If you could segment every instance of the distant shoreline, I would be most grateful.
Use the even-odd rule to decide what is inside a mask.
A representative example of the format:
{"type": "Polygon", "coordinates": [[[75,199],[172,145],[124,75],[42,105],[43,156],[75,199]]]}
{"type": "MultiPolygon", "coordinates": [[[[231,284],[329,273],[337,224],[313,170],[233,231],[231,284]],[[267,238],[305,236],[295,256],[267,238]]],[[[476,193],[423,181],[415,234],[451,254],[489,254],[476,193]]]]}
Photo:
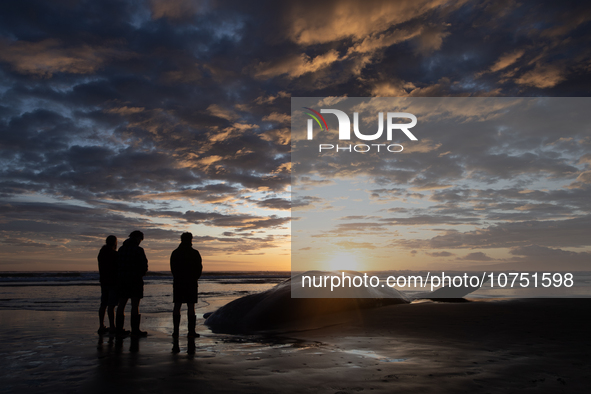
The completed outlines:
{"type": "MultiPolygon", "coordinates": [[[[36,276],[57,277],[76,277],[85,274],[90,274],[94,273],[98,274],[98,270],[91,270],[87,271],[0,271],[0,277],[32,277],[36,276]]],[[[204,271],[202,276],[235,275],[253,275],[258,274],[268,276],[273,275],[289,277],[292,273],[289,271],[262,271],[259,270],[255,271],[204,271]]],[[[147,276],[173,276],[169,271],[148,271],[147,276]]]]}

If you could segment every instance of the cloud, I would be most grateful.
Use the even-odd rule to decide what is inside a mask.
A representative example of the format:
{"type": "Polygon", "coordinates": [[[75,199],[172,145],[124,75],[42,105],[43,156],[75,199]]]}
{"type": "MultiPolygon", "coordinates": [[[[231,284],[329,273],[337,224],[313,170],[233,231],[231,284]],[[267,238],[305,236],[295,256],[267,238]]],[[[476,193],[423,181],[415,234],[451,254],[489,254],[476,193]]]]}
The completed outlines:
{"type": "MultiPolygon", "coordinates": [[[[154,254],[165,262],[181,228],[193,231],[211,254],[256,253],[284,248],[289,221],[282,216],[289,206],[291,135],[288,126],[291,97],[332,96],[325,105],[334,105],[342,97],[385,96],[433,98],[421,107],[422,115],[437,118],[441,127],[421,130],[418,144],[404,143],[404,152],[387,163],[337,160],[323,167],[306,158],[293,166],[305,173],[292,184],[299,187],[336,186],[339,177],[364,176],[371,180],[372,202],[362,219],[339,221],[339,231],[373,233],[409,225],[408,232],[390,231],[399,245],[436,254],[449,241],[449,251],[495,245],[506,249],[529,245],[521,232],[550,243],[542,245],[563,250],[584,241],[570,227],[590,212],[588,164],[583,158],[589,150],[584,111],[561,107],[573,129],[545,122],[542,109],[508,131],[487,124],[491,117],[520,117],[510,108],[520,108],[516,98],[490,108],[472,96],[552,96],[586,96],[589,83],[589,5],[548,2],[497,4],[439,0],[354,2],[350,1],[267,3],[258,8],[241,1],[122,1],[73,6],[68,2],[9,2],[0,4],[0,72],[2,79],[0,114],[0,236],[6,241],[2,257],[14,260],[28,241],[39,254],[27,259],[35,262],[46,251],[47,261],[60,261],[66,248],[72,258],[95,266],[96,247],[111,230],[122,236],[137,227],[149,232],[154,254]],[[471,101],[443,104],[443,96],[471,96],[471,101]],[[558,234],[553,240],[548,234],[553,220],[558,234]],[[515,230],[516,237],[503,237],[504,232],[515,230]],[[446,121],[460,126],[442,129],[446,121]],[[374,215],[390,220],[377,222],[374,215]]],[[[331,211],[330,199],[316,198],[306,191],[293,199],[294,212],[331,211]]],[[[583,234],[590,226],[581,223],[579,229],[583,234]]],[[[338,233],[323,234],[338,239],[338,233]]]]}
{"type": "Polygon", "coordinates": [[[495,259],[493,259],[482,252],[474,252],[462,257],[458,258],[458,260],[471,261],[491,261],[495,259]]]}
{"type": "Polygon", "coordinates": [[[211,104],[207,109],[208,112],[212,115],[229,121],[233,121],[238,119],[240,118],[238,114],[231,110],[223,107],[217,104],[211,104]]]}
{"type": "Polygon", "coordinates": [[[278,112],[274,112],[262,118],[263,121],[268,121],[280,123],[289,123],[291,119],[291,116],[287,114],[277,113],[278,112]]]}
{"type": "Polygon", "coordinates": [[[338,242],[334,244],[344,249],[350,249],[354,250],[363,249],[368,249],[372,250],[378,248],[375,244],[366,242],[357,242],[346,241],[342,242],[338,242]]]}
{"type": "Polygon", "coordinates": [[[566,80],[566,73],[563,67],[556,65],[537,65],[534,69],[525,73],[514,81],[518,84],[540,88],[551,88],[566,80]]]}
{"type": "Polygon", "coordinates": [[[296,210],[304,208],[311,208],[323,202],[322,198],[314,196],[302,196],[300,197],[292,196],[291,204],[292,210],[296,210]]]}
{"type": "Polygon", "coordinates": [[[420,53],[425,54],[441,49],[443,42],[444,38],[450,35],[450,33],[443,31],[445,30],[445,26],[428,25],[423,28],[419,37],[418,38],[418,46],[420,53]]]}
{"type": "Polygon", "coordinates": [[[585,171],[580,173],[577,177],[575,182],[571,183],[568,188],[586,187],[587,184],[591,184],[591,171],[585,171]]]}
{"type": "Polygon", "coordinates": [[[571,219],[539,221],[533,220],[502,223],[475,230],[463,232],[452,230],[445,231],[443,235],[438,235],[430,239],[422,240],[400,240],[395,242],[400,246],[408,248],[449,249],[476,248],[510,248],[530,245],[533,242],[551,247],[565,248],[570,247],[591,247],[591,242],[584,234],[586,229],[591,223],[591,216],[587,215],[571,219]]]}
{"type": "Polygon", "coordinates": [[[42,77],[52,77],[54,73],[90,74],[103,67],[110,61],[116,59],[127,59],[134,56],[133,53],[110,46],[94,46],[86,44],[74,46],[68,46],[58,39],[47,39],[37,42],[19,41],[11,42],[4,40],[0,41],[0,61],[9,63],[16,72],[23,74],[30,74],[42,77]]]}
{"type": "Polygon", "coordinates": [[[139,113],[144,111],[146,109],[142,107],[132,107],[122,106],[124,107],[112,108],[105,110],[105,112],[123,115],[130,115],[139,113]]]}
{"type": "Polygon", "coordinates": [[[441,251],[443,252],[426,252],[426,254],[432,257],[450,257],[455,255],[456,254],[445,251],[441,251]]]}
{"type": "Polygon", "coordinates": [[[222,203],[234,199],[238,193],[239,189],[235,187],[223,184],[214,184],[201,187],[176,191],[174,192],[166,192],[150,194],[143,194],[137,198],[141,200],[196,200],[207,203],[222,203]]]}
{"type": "Polygon", "coordinates": [[[385,223],[389,225],[401,225],[406,226],[429,225],[441,224],[452,225],[470,224],[471,223],[475,224],[480,222],[479,218],[469,217],[463,217],[447,215],[414,215],[410,217],[388,218],[388,217],[379,219],[380,223],[385,223]]]}
{"type": "Polygon", "coordinates": [[[205,1],[189,0],[150,0],[150,6],[152,14],[152,19],[157,19],[166,17],[172,20],[187,20],[194,16],[199,10],[203,8],[206,3],[205,1]]]}
{"type": "Polygon", "coordinates": [[[529,245],[511,249],[510,254],[514,256],[510,259],[513,266],[521,266],[533,270],[540,270],[542,269],[556,271],[587,271],[591,266],[591,253],[585,251],[581,252],[577,252],[537,245],[529,245]]]}
{"type": "Polygon", "coordinates": [[[339,59],[339,54],[335,49],[312,58],[306,54],[294,55],[279,60],[279,61],[259,63],[255,68],[254,77],[262,79],[266,79],[285,74],[292,78],[296,78],[308,73],[315,72],[330,66],[331,64],[339,59]]]}
{"type": "Polygon", "coordinates": [[[273,103],[278,99],[291,97],[289,93],[284,91],[281,91],[276,94],[278,95],[260,96],[258,97],[253,101],[257,104],[261,105],[266,104],[271,104],[273,103]]]}
{"type": "Polygon", "coordinates": [[[280,210],[287,210],[291,209],[291,201],[287,199],[280,198],[274,197],[276,198],[269,198],[255,202],[257,205],[263,208],[273,209],[280,210]]]}
{"type": "Polygon", "coordinates": [[[495,63],[495,64],[490,67],[490,72],[496,72],[504,69],[515,63],[519,59],[524,55],[525,51],[523,50],[517,50],[510,53],[507,53],[501,56],[495,63]]]}
{"type": "Polygon", "coordinates": [[[347,52],[348,56],[358,53],[360,54],[373,53],[381,49],[406,41],[415,37],[421,33],[421,29],[420,28],[413,30],[401,30],[397,29],[392,32],[385,32],[373,34],[366,37],[349,48],[347,52]]]}
{"type": "MultiPolygon", "coordinates": [[[[436,0],[402,1],[393,2],[389,1],[375,1],[368,3],[362,3],[348,0],[344,1],[308,2],[299,2],[291,6],[286,17],[287,31],[290,39],[301,45],[309,45],[329,42],[349,38],[360,40],[373,33],[386,30],[390,26],[402,23],[425,14],[444,4],[444,2],[436,0]]],[[[453,7],[455,2],[447,2],[446,6],[453,7]]]]}
{"type": "Polygon", "coordinates": [[[202,223],[209,226],[224,227],[231,227],[241,231],[269,228],[274,228],[283,226],[290,221],[290,217],[279,217],[275,215],[271,215],[267,217],[263,217],[245,214],[223,214],[215,212],[208,212],[188,211],[181,215],[172,214],[175,216],[193,223],[202,223]]]}

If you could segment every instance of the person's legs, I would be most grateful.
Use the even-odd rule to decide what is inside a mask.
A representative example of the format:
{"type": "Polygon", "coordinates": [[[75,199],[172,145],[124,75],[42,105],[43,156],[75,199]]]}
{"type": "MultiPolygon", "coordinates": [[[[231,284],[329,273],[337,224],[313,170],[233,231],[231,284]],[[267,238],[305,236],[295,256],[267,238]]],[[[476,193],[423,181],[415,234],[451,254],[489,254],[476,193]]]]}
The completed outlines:
{"type": "Polygon", "coordinates": [[[183,303],[177,302],[174,303],[173,314],[176,315],[180,315],[182,304],[183,303]]]}
{"type": "Polygon", "coordinates": [[[181,309],[182,303],[178,302],[174,302],[173,313],[173,337],[178,337],[179,335],[179,329],[181,317],[181,309]]]}
{"type": "Polygon", "coordinates": [[[129,298],[121,298],[118,305],[116,314],[118,315],[116,316],[124,316],[124,312],[128,299],[129,298]]]}
{"type": "Polygon", "coordinates": [[[109,327],[111,332],[114,332],[115,330],[115,320],[114,313],[115,307],[114,305],[110,305],[107,309],[107,312],[110,326],[109,327]]]}
{"type": "Polygon", "coordinates": [[[120,298],[116,313],[116,330],[118,335],[122,335],[126,334],[124,327],[125,316],[124,312],[126,304],[127,304],[128,298],[120,298]]]}
{"type": "Polygon", "coordinates": [[[140,298],[133,297],[132,299],[131,297],[131,313],[132,315],[136,315],[139,314],[139,310],[140,298]]]}
{"type": "Polygon", "coordinates": [[[106,328],[104,324],[104,318],[108,303],[108,290],[105,286],[101,284],[101,301],[99,309],[99,329],[97,333],[102,334],[106,332],[106,328]]]}
{"type": "Polygon", "coordinates": [[[109,286],[108,291],[108,296],[107,311],[109,322],[109,328],[112,334],[115,332],[115,319],[114,312],[115,308],[118,304],[119,298],[118,300],[118,295],[116,286],[109,286]]]}
{"type": "Polygon", "coordinates": [[[138,336],[147,336],[148,333],[145,331],[141,331],[139,327],[140,326],[141,316],[139,313],[139,306],[141,298],[139,297],[131,297],[132,304],[131,317],[131,326],[132,328],[131,335],[138,336]]]}
{"type": "Polygon", "coordinates": [[[99,334],[104,333],[106,329],[106,328],[104,324],[104,320],[105,312],[107,308],[106,305],[101,305],[99,308],[99,331],[98,329],[99,334]]]}
{"type": "Polygon", "coordinates": [[[200,337],[198,336],[200,335],[195,332],[196,320],[195,307],[195,303],[187,303],[187,307],[188,329],[188,336],[193,337],[200,337]]]}

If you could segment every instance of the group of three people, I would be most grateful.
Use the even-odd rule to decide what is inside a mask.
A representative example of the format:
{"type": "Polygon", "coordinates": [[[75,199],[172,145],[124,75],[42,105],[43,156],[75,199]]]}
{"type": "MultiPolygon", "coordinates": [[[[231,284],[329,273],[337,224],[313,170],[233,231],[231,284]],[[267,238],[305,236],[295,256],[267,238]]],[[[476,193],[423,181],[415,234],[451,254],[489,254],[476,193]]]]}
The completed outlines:
{"type": "MultiPolygon", "coordinates": [[[[144,293],[144,283],[143,278],[148,270],[148,262],[144,250],[139,246],[144,238],[144,234],[137,230],[132,232],[122,246],[117,250],[117,238],[113,235],[109,235],[106,239],[106,243],[101,249],[98,256],[98,260],[101,290],[101,302],[99,310],[99,334],[109,333],[114,335],[123,336],[130,334],[134,336],[146,336],[147,332],[140,330],[141,316],[139,312],[139,305],[144,293]],[[124,329],[125,316],[124,312],[126,304],[131,298],[131,332],[124,329]],[[109,330],[104,324],[105,313],[107,311],[110,325],[109,330]],[[115,306],[118,310],[115,316],[115,306]]],[[[202,272],[202,259],[200,253],[192,247],[192,233],[186,232],[181,235],[181,244],[171,254],[170,265],[173,276],[173,324],[174,328],[173,336],[178,337],[181,317],[181,307],[183,303],[187,303],[188,329],[188,336],[199,337],[195,330],[196,322],[195,307],[198,295],[198,281],[202,272]]]]}

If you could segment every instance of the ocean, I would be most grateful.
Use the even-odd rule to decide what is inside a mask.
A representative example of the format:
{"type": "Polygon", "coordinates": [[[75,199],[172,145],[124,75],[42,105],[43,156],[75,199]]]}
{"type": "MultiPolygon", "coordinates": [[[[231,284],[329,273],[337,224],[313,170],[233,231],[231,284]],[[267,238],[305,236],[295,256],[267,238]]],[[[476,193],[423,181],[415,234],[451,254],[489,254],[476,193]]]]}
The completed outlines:
{"type": "MultiPolygon", "coordinates": [[[[0,309],[52,311],[97,311],[100,303],[99,272],[0,272],[0,309]]],[[[206,312],[212,312],[234,299],[267,290],[290,277],[291,272],[210,272],[204,274],[199,281],[199,300],[195,310],[201,318],[206,312]]],[[[539,286],[535,289],[505,286],[491,288],[489,281],[480,289],[470,294],[470,298],[510,298],[555,297],[586,298],[591,297],[591,272],[580,272],[574,274],[574,286],[568,288],[551,286],[547,288],[539,286]]],[[[144,296],[140,305],[140,311],[147,313],[170,313],[172,309],[172,277],[170,272],[150,272],[144,278],[145,285],[144,296]]],[[[428,273],[421,271],[389,271],[376,273],[383,284],[388,275],[419,275],[425,278],[428,273]]],[[[395,287],[410,298],[414,298],[419,294],[424,294],[426,289],[395,287]]]]}
{"type": "MultiPolygon", "coordinates": [[[[43,311],[98,311],[100,301],[99,272],[5,272],[0,274],[0,309],[36,310],[43,311]]],[[[264,291],[289,278],[290,272],[222,272],[218,273],[205,273],[199,281],[199,299],[196,309],[198,315],[214,311],[224,304],[242,296],[264,291]]],[[[172,313],[172,276],[170,272],[150,272],[144,278],[144,296],[139,307],[142,313],[172,313]]],[[[130,309],[130,301],[126,307],[130,309]]]]}

